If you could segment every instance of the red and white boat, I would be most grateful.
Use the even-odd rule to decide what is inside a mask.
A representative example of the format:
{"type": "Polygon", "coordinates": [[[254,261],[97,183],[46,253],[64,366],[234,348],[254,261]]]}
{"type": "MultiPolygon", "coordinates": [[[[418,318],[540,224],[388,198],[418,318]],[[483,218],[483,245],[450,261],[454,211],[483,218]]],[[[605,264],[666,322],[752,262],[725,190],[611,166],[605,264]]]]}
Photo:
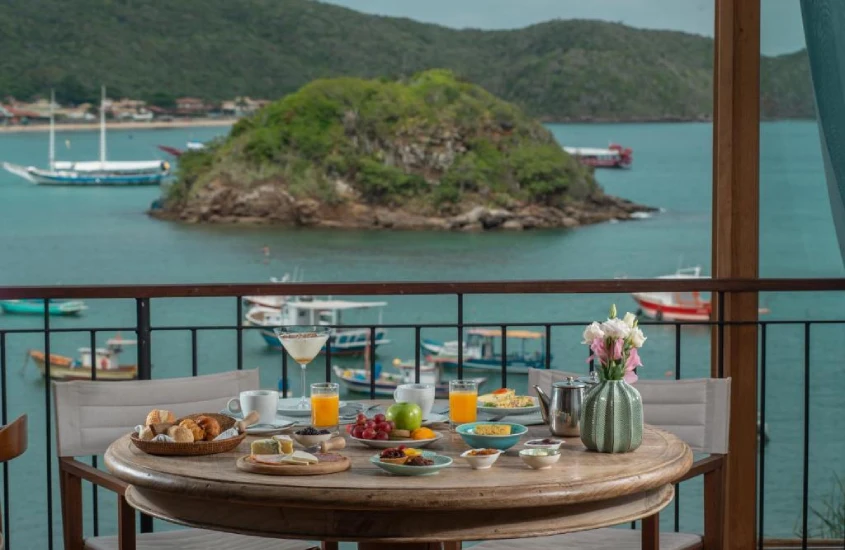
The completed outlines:
{"type": "Polygon", "coordinates": [[[563,147],[564,151],[573,156],[582,164],[598,168],[631,168],[633,161],[633,152],[631,148],[626,148],[617,144],[610,144],[607,149],[599,148],[563,147]]]}
{"type": "MultiPolygon", "coordinates": [[[[653,292],[633,293],[632,296],[639,306],[637,315],[644,315],[658,320],[675,321],[706,321],[710,320],[712,309],[711,301],[709,296],[703,298],[700,292],[695,291],[691,292],[653,292]]],[[[682,268],[673,274],[661,276],[657,279],[709,279],[709,276],[701,275],[701,266],[682,268]]],[[[760,308],[758,313],[763,314],[769,313],[768,309],[760,308]]]]}

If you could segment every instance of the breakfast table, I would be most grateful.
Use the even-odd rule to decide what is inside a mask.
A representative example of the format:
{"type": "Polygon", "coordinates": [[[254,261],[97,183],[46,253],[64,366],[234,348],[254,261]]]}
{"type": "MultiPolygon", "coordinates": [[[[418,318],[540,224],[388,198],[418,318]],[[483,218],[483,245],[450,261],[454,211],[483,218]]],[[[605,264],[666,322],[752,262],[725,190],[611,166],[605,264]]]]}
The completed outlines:
{"type": "MultiPolygon", "coordinates": [[[[250,454],[250,436],[233,452],[197,457],[152,456],[133,446],[128,435],[112,443],[104,457],[107,468],[130,486],[125,495],[131,506],[144,513],[171,522],[201,528],[270,537],[328,541],[358,541],[360,549],[393,548],[454,548],[455,541],[523,538],[573,532],[609,526],[648,517],[669,505],[674,495],[673,482],[687,472],[694,458],[688,446],[674,435],[646,425],[641,446],[634,452],[623,454],[602,454],[587,451],[577,438],[564,438],[561,459],[550,469],[530,470],[517,455],[520,443],[501,457],[490,470],[474,470],[458,455],[469,448],[459,436],[442,423],[433,427],[445,435],[427,449],[453,457],[454,463],[433,476],[409,477],[390,475],[369,462],[379,451],[350,440],[342,452],[353,463],[350,470],[327,475],[273,476],[250,473],[236,469],[237,458],[250,454]]],[[[531,426],[521,440],[550,437],[547,426],[531,426]]]]}

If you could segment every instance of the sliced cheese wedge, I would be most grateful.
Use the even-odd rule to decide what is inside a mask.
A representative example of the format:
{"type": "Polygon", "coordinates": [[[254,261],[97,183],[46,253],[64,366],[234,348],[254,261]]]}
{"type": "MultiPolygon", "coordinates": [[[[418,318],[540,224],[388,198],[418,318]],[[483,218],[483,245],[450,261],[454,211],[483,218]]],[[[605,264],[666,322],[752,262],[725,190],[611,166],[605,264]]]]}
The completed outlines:
{"type": "Polygon", "coordinates": [[[302,451],[297,450],[293,452],[292,457],[293,459],[303,461],[310,464],[315,464],[319,462],[319,459],[315,456],[309,453],[302,451]]]}

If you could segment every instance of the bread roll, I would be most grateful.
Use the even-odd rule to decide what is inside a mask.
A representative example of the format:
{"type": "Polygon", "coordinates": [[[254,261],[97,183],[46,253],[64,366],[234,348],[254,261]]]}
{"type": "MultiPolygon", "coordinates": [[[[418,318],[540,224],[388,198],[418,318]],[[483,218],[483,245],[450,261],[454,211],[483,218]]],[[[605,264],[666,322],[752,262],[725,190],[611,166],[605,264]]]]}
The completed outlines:
{"type": "Polygon", "coordinates": [[[177,443],[190,443],[194,442],[194,437],[190,430],[184,427],[180,426],[173,426],[168,429],[167,434],[170,437],[177,443]]]}
{"type": "Polygon", "coordinates": [[[205,434],[205,441],[212,441],[220,434],[221,428],[217,420],[211,417],[205,416],[199,416],[194,420],[198,426],[204,430],[205,434]]]}
{"type": "Polygon", "coordinates": [[[170,423],[175,423],[176,418],[172,412],[167,410],[161,409],[157,409],[149,412],[146,418],[145,426],[150,426],[151,424],[170,423]]]}
{"type": "Polygon", "coordinates": [[[190,419],[184,419],[178,425],[189,430],[192,434],[194,441],[203,441],[205,437],[205,432],[194,420],[190,419]]]}
{"type": "Polygon", "coordinates": [[[150,427],[145,427],[140,433],[138,437],[143,441],[147,441],[151,440],[155,437],[155,433],[153,431],[150,427]]]}

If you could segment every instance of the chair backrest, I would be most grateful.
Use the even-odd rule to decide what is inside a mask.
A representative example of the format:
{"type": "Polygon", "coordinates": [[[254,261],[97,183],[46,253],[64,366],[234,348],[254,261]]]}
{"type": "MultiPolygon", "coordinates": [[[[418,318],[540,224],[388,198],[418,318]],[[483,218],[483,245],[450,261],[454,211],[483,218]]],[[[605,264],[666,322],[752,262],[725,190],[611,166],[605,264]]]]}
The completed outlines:
{"type": "Polygon", "coordinates": [[[0,428],[0,462],[6,462],[19,456],[25,452],[28,446],[27,415],[22,415],[11,423],[0,428]]]}
{"type": "MultiPolygon", "coordinates": [[[[643,406],[644,422],[672,433],[687,443],[694,452],[721,454],[728,453],[728,429],[730,417],[730,379],[706,379],[670,380],[638,380],[634,385],[641,395],[643,406]]],[[[552,383],[574,375],[562,371],[530,369],[529,374],[529,385],[538,384],[545,390],[550,387],[552,383]]]]}
{"type": "Polygon", "coordinates": [[[259,389],[260,385],[258,369],[194,377],[141,381],[119,381],[99,382],[93,381],[53,382],[55,402],[57,451],[60,457],[102,454],[113,441],[128,433],[137,425],[143,423],[149,411],[153,409],[166,409],[172,411],[177,417],[200,412],[217,412],[226,406],[228,400],[247,390],[259,389]]]}

